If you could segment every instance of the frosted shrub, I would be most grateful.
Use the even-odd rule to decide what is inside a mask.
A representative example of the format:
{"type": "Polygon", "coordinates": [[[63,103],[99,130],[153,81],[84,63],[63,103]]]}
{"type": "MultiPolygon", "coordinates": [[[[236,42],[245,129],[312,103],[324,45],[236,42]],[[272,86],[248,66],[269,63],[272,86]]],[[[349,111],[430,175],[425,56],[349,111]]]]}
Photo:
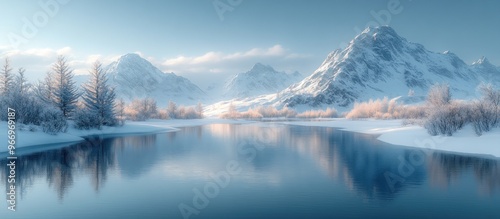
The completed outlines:
{"type": "Polygon", "coordinates": [[[451,92],[450,94],[449,86],[444,84],[434,84],[430,89],[428,93],[427,100],[428,103],[433,106],[441,106],[449,104],[451,100],[451,92]]]}
{"type": "Polygon", "coordinates": [[[151,118],[156,118],[157,116],[158,110],[157,105],[155,100],[148,98],[144,99],[139,99],[133,100],[130,104],[125,107],[124,112],[125,115],[128,119],[136,121],[144,121],[151,118]]]}
{"type": "Polygon", "coordinates": [[[54,135],[58,133],[59,132],[66,132],[68,126],[63,113],[60,110],[53,107],[48,107],[43,110],[43,111],[40,116],[42,122],[41,123],[42,131],[49,134],[54,135]]]}
{"type": "Polygon", "coordinates": [[[257,109],[251,108],[245,112],[239,113],[238,112],[237,118],[257,119],[260,119],[264,117],[261,113],[261,110],[259,110],[260,108],[257,109]]]}
{"type": "Polygon", "coordinates": [[[302,113],[297,114],[296,117],[301,118],[333,118],[338,116],[336,109],[328,108],[325,110],[312,110],[306,111],[302,113]]]}
{"type": "Polygon", "coordinates": [[[370,100],[367,102],[356,103],[351,111],[347,113],[346,118],[352,119],[363,118],[371,118],[384,119],[399,118],[400,111],[403,107],[397,103],[395,99],[389,100],[386,96],[382,99],[370,100]]]}
{"type": "Polygon", "coordinates": [[[196,111],[194,107],[191,107],[179,106],[175,114],[175,118],[180,119],[196,119],[201,118],[199,113],[196,111]]]}
{"type": "Polygon", "coordinates": [[[454,102],[450,104],[439,107],[432,108],[429,113],[428,118],[424,122],[424,128],[426,128],[429,134],[433,136],[438,135],[445,135],[450,136],[457,131],[465,126],[469,121],[469,108],[466,104],[454,102]]]}
{"type": "Polygon", "coordinates": [[[99,119],[97,115],[96,114],[84,109],[77,109],[74,115],[75,128],[79,129],[83,129],[87,130],[91,129],[96,128],[100,129],[99,119]]]}
{"type": "Polygon", "coordinates": [[[159,119],[165,120],[169,119],[169,115],[166,109],[159,109],[157,113],[156,118],[159,119]]]}
{"type": "Polygon", "coordinates": [[[298,114],[295,110],[285,107],[279,110],[272,106],[268,106],[264,107],[261,106],[256,108],[251,108],[244,112],[237,112],[234,106],[230,106],[230,108],[228,112],[221,115],[221,118],[228,118],[233,119],[240,118],[251,119],[274,118],[296,118],[294,117],[301,118],[330,118],[337,117],[338,115],[336,110],[332,108],[328,108],[325,110],[311,110],[298,114]]]}
{"type": "Polygon", "coordinates": [[[475,132],[478,135],[482,135],[484,131],[485,132],[489,131],[496,126],[497,126],[496,120],[495,120],[498,115],[498,112],[494,112],[496,111],[487,101],[481,100],[482,101],[477,101],[473,104],[471,116],[471,122],[475,132]]]}

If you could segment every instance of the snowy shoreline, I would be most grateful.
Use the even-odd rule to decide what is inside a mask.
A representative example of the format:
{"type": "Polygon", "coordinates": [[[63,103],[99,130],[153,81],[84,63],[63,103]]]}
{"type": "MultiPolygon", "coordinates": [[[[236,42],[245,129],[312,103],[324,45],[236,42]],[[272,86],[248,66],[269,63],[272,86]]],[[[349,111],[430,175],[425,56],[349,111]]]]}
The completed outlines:
{"type": "MultiPolygon", "coordinates": [[[[96,135],[105,136],[103,137],[120,136],[142,134],[147,134],[178,131],[178,128],[211,124],[231,124],[250,123],[251,121],[216,119],[195,119],[191,120],[151,120],[139,122],[127,121],[125,125],[121,127],[104,127],[100,130],[95,129],[91,130],[78,130],[70,126],[66,133],[59,133],[56,135],[51,135],[38,130],[34,132],[28,131],[22,131],[16,130],[16,154],[25,152],[40,151],[57,147],[62,147],[77,143],[85,140],[85,137],[96,135]]],[[[4,139],[7,143],[7,122],[3,121],[0,124],[0,139],[4,139]]],[[[8,150],[6,143],[4,147],[0,147],[0,154],[6,154],[8,150]]]]}
{"type": "MultiPolygon", "coordinates": [[[[322,119],[311,121],[274,121],[277,123],[287,125],[312,126],[319,127],[329,127],[338,128],[342,130],[375,135],[379,135],[377,139],[390,144],[401,146],[442,151],[459,154],[465,154],[486,157],[493,157],[500,158],[500,148],[498,141],[500,138],[500,129],[495,129],[480,136],[476,136],[470,126],[467,126],[450,137],[436,136],[430,136],[424,128],[414,125],[406,126],[402,126],[402,120],[376,120],[372,119],[364,120],[334,119],[322,119]]],[[[50,135],[42,132],[18,131],[17,136],[16,152],[21,152],[29,150],[45,150],[49,148],[60,146],[61,147],[83,141],[85,137],[94,135],[117,136],[177,131],[181,127],[197,126],[211,124],[230,124],[253,123],[257,121],[242,120],[216,119],[207,119],[181,120],[150,120],[143,122],[137,122],[127,121],[126,125],[122,127],[105,127],[101,130],[79,130],[71,128],[65,133],[60,133],[57,135],[50,135]]],[[[7,139],[7,126],[6,122],[0,122],[0,139],[7,139]]],[[[7,146],[0,147],[0,154],[7,153],[7,146]]]]}
{"type": "Polygon", "coordinates": [[[496,128],[489,132],[485,133],[481,136],[477,136],[470,125],[467,126],[455,133],[451,137],[443,136],[430,136],[424,128],[416,125],[402,126],[402,120],[377,120],[373,119],[361,120],[337,119],[326,119],[317,121],[285,122],[281,124],[294,125],[338,128],[341,130],[376,135],[380,135],[376,138],[383,142],[399,146],[440,151],[457,154],[463,154],[483,157],[496,158],[500,158],[500,129],[496,128]]]}

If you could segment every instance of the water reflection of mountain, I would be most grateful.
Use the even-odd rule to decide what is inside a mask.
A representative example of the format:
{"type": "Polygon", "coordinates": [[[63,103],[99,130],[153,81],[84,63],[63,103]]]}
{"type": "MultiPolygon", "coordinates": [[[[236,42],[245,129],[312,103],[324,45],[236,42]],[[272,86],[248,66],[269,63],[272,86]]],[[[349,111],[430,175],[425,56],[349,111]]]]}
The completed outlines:
{"type": "Polygon", "coordinates": [[[300,154],[312,157],[316,162],[332,179],[343,182],[350,188],[360,193],[363,197],[381,199],[393,199],[400,192],[412,187],[420,185],[428,179],[433,183],[448,185],[455,180],[459,180],[457,176],[464,176],[469,174],[475,178],[482,192],[491,193],[500,186],[500,174],[499,161],[495,160],[424,151],[386,144],[377,140],[375,136],[336,130],[332,128],[270,125],[243,125],[239,126],[221,125],[211,126],[210,132],[215,135],[234,140],[238,142],[244,141],[251,144],[255,147],[266,145],[266,150],[259,154],[252,163],[255,169],[262,171],[269,170],[278,165],[283,159],[279,159],[283,151],[276,148],[291,148],[300,154]],[[410,172],[401,173],[402,160],[408,164],[410,155],[419,155],[423,160],[423,164],[412,165],[410,172]],[[402,177],[397,179],[391,178],[395,182],[393,191],[386,177],[386,172],[402,177]]]}
{"type": "Polygon", "coordinates": [[[500,160],[480,158],[434,152],[429,154],[420,150],[389,145],[376,140],[374,136],[335,130],[330,128],[296,127],[292,126],[289,130],[290,134],[289,143],[295,150],[313,157],[332,179],[344,181],[349,187],[362,193],[362,195],[370,198],[391,199],[398,193],[408,187],[422,184],[428,178],[432,182],[447,186],[461,176],[470,175],[474,176],[480,190],[485,193],[492,193],[500,187],[500,160]],[[411,154],[420,154],[426,162],[421,165],[414,165],[414,170],[409,176],[401,178],[405,180],[396,184],[394,191],[390,189],[385,173],[389,172],[399,175],[401,162],[398,158],[408,159],[411,154]],[[308,131],[300,131],[304,129],[308,131]]]}
{"type": "Polygon", "coordinates": [[[444,187],[448,187],[456,181],[464,174],[470,173],[469,176],[475,178],[478,183],[478,191],[484,194],[493,194],[496,190],[500,189],[500,160],[488,159],[456,155],[451,155],[436,153],[428,160],[428,166],[431,184],[435,186],[444,187]]]}

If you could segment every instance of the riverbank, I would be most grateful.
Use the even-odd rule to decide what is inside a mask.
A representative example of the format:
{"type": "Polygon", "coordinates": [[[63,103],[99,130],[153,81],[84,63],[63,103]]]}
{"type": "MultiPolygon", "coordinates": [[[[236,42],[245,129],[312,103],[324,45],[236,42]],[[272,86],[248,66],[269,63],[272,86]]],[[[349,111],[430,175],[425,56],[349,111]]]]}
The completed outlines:
{"type": "MultiPolygon", "coordinates": [[[[36,131],[20,130],[21,125],[17,125],[16,130],[16,151],[18,150],[23,151],[37,146],[60,145],[67,145],[83,141],[86,136],[98,135],[103,136],[119,136],[137,134],[142,134],[177,131],[181,127],[197,126],[211,124],[225,124],[250,123],[250,121],[231,120],[221,119],[195,119],[191,120],[164,120],[132,121],[127,121],[125,125],[120,127],[104,127],[100,130],[95,129],[91,130],[79,130],[72,127],[71,124],[66,133],[59,133],[56,135],[51,135],[43,132],[39,126],[36,131]]],[[[4,139],[5,143],[4,146],[0,147],[0,153],[5,153],[8,151],[7,144],[7,122],[3,121],[0,124],[0,139],[4,139]]],[[[28,126],[24,125],[24,129],[28,129],[28,126]]]]}
{"type": "MultiPolygon", "coordinates": [[[[323,127],[333,127],[348,131],[377,135],[379,140],[391,144],[409,147],[437,150],[460,154],[470,154],[481,156],[495,157],[500,158],[500,148],[498,141],[500,138],[500,129],[495,129],[480,136],[476,135],[470,126],[467,126],[450,137],[436,136],[430,136],[423,127],[414,125],[406,126],[402,126],[402,120],[376,120],[372,119],[364,120],[332,119],[320,119],[312,121],[273,121],[278,124],[323,127]]],[[[103,127],[102,130],[79,130],[71,128],[65,133],[60,133],[56,135],[51,135],[44,133],[40,130],[35,132],[27,131],[16,131],[16,150],[22,150],[39,146],[61,144],[70,144],[83,141],[84,137],[93,135],[110,136],[115,136],[137,134],[143,134],[176,131],[182,127],[196,126],[212,124],[229,124],[254,123],[255,121],[242,120],[220,119],[210,118],[208,119],[180,120],[150,120],[142,122],[127,121],[125,125],[121,127],[103,127]]],[[[7,126],[6,122],[0,122],[0,139],[4,139],[7,143],[7,126]]],[[[3,144],[6,146],[0,147],[0,153],[7,153],[7,144],[3,144]]]]}
{"type": "Polygon", "coordinates": [[[373,119],[361,120],[335,119],[325,119],[314,121],[297,121],[283,122],[281,124],[306,126],[327,127],[333,127],[348,131],[368,134],[379,135],[378,140],[395,145],[425,149],[429,149],[454,153],[459,154],[470,154],[478,156],[492,157],[500,158],[500,129],[497,128],[485,133],[481,136],[477,136],[470,125],[463,128],[450,137],[442,136],[430,136],[424,128],[416,125],[402,126],[402,120],[377,120],[373,119]]]}

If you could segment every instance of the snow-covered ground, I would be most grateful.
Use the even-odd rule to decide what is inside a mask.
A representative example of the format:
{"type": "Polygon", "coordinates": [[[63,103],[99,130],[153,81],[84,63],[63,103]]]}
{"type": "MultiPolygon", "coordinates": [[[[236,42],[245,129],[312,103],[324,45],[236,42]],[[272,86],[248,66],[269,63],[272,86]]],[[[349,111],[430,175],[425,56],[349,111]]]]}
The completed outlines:
{"type": "Polygon", "coordinates": [[[460,154],[472,154],[482,156],[489,156],[500,157],[500,128],[494,129],[490,132],[485,133],[481,136],[477,136],[470,125],[459,131],[450,137],[438,136],[430,136],[424,128],[415,125],[407,126],[402,126],[402,120],[373,120],[375,119],[364,120],[330,119],[331,120],[308,121],[302,121],[282,122],[285,124],[306,126],[335,127],[344,130],[362,133],[379,135],[378,140],[396,145],[444,151],[460,154]]]}
{"type": "MultiPolygon", "coordinates": [[[[297,121],[277,122],[289,125],[313,126],[324,127],[335,127],[343,130],[369,134],[379,135],[378,139],[391,144],[418,148],[438,150],[462,154],[472,154],[482,156],[489,156],[500,157],[500,144],[497,142],[500,138],[500,129],[497,128],[490,132],[484,133],[481,137],[476,136],[472,128],[468,126],[454,134],[452,137],[430,136],[423,127],[415,126],[402,126],[402,120],[372,120],[325,119],[314,121],[297,121]]],[[[255,121],[216,119],[208,119],[182,120],[149,120],[145,122],[134,122],[128,121],[124,127],[105,127],[101,130],[78,130],[71,128],[65,133],[60,133],[57,135],[49,135],[40,131],[35,132],[25,131],[16,131],[17,149],[32,149],[49,145],[62,144],[71,144],[83,140],[83,137],[93,135],[120,135],[154,133],[159,132],[177,131],[179,127],[197,126],[211,124],[250,123],[255,121]]],[[[6,122],[0,122],[0,139],[5,139],[5,146],[0,148],[0,153],[7,151],[7,126],[6,122]]]]}
{"type": "MultiPolygon", "coordinates": [[[[121,127],[104,127],[100,130],[78,130],[70,127],[66,133],[59,133],[56,135],[50,135],[43,132],[40,129],[34,132],[26,130],[19,131],[19,125],[17,126],[16,135],[16,150],[32,150],[36,147],[53,146],[55,145],[62,146],[78,142],[83,141],[85,136],[97,135],[112,136],[153,133],[162,132],[177,131],[179,127],[184,127],[204,125],[208,124],[249,123],[250,121],[216,119],[194,119],[192,120],[150,120],[143,122],[139,122],[127,121],[125,125],[121,127]]],[[[6,140],[4,146],[0,148],[0,153],[7,152],[7,123],[3,121],[0,124],[0,139],[6,140]]]]}

